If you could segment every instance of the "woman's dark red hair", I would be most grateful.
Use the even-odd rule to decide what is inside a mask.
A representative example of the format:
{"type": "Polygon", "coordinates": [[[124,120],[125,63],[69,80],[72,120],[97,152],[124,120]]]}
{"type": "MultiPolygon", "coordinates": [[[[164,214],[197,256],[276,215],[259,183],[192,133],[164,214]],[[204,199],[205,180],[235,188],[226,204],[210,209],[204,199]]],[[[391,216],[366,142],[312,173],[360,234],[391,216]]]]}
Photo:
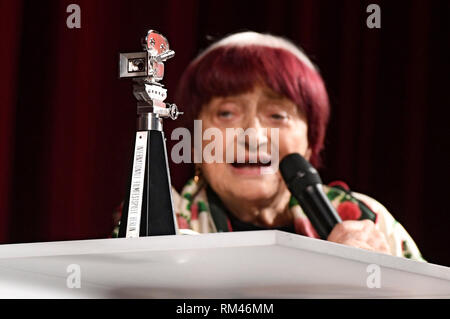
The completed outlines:
{"type": "Polygon", "coordinates": [[[318,71],[299,59],[296,55],[285,49],[260,45],[224,45],[211,49],[190,64],[181,77],[175,98],[176,102],[185,113],[186,124],[192,133],[193,120],[197,119],[202,108],[214,97],[221,97],[240,94],[252,90],[256,84],[262,84],[293,101],[301,111],[306,115],[308,127],[308,140],[311,151],[310,162],[316,167],[320,165],[320,153],[322,149],[329,115],[329,104],[328,97],[324,83],[318,71]]]}

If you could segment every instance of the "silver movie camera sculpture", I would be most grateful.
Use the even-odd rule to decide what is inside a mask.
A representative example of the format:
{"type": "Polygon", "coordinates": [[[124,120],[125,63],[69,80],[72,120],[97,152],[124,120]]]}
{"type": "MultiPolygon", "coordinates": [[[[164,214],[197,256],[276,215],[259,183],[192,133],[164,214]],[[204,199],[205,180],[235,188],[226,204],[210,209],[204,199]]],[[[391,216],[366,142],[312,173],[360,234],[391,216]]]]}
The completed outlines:
{"type": "Polygon", "coordinates": [[[119,78],[134,78],[133,94],[137,100],[137,127],[132,166],[127,196],[124,203],[119,231],[119,237],[137,237],[159,235],[173,235],[177,233],[176,219],[173,208],[170,177],[165,139],[163,129],[163,118],[170,118],[174,120],[181,114],[176,105],[164,102],[167,96],[167,91],[160,82],[164,76],[164,62],[174,56],[175,52],[169,48],[169,43],[163,35],[153,30],[149,30],[142,42],[143,51],[134,53],[121,53],[119,59],[119,78]]]}

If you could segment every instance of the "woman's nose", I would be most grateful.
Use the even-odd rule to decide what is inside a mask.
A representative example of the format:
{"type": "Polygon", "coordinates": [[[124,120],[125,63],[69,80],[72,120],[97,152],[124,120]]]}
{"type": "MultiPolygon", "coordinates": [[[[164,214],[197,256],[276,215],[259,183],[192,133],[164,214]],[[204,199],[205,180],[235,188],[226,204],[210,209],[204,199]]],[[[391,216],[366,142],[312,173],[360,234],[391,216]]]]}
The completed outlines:
{"type": "Polygon", "coordinates": [[[244,127],[242,128],[245,130],[249,128],[252,128],[258,130],[262,129],[261,122],[257,115],[252,114],[251,116],[248,116],[243,124],[244,127]]]}
{"type": "Polygon", "coordinates": [[[258,117],[251,117],[247,122],[243,129],[247,132],[245,140],[246,147],[250,150],[254,150],[252,149],[268,143],[267,128],[263,127],[258,117]]]}

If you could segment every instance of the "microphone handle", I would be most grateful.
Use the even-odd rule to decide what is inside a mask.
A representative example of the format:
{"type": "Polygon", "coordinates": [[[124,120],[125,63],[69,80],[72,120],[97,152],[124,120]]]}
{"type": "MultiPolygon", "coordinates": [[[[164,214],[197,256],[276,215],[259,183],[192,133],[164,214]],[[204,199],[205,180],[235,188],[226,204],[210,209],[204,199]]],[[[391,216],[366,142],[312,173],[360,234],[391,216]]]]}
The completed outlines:
{"type": "Polygon", "coordinates": [[[296,198],[305,213],[320,237],[325,240],[327,239],[335,225],[342,222],[340,217],[323,191],[322,185],[318,184],[308,185],[304,190],[299,192],[291,189],[291,192],[296,198]]]}

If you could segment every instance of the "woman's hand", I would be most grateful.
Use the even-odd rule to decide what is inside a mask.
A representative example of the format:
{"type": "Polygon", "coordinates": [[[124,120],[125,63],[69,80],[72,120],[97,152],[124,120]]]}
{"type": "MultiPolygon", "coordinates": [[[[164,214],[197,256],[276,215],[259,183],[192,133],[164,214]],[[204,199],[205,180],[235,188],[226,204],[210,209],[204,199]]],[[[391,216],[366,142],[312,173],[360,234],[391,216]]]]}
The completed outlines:
{"type": "Polygon", "coordinates": [[[384,234],[379,230],[371,220],[364,220],[360,221],[352,220],[348,220],[338,224],[334,227],[327,240],[334,242],[351,246],[389,254],[390,252],[388,244],[384,234]]]}

